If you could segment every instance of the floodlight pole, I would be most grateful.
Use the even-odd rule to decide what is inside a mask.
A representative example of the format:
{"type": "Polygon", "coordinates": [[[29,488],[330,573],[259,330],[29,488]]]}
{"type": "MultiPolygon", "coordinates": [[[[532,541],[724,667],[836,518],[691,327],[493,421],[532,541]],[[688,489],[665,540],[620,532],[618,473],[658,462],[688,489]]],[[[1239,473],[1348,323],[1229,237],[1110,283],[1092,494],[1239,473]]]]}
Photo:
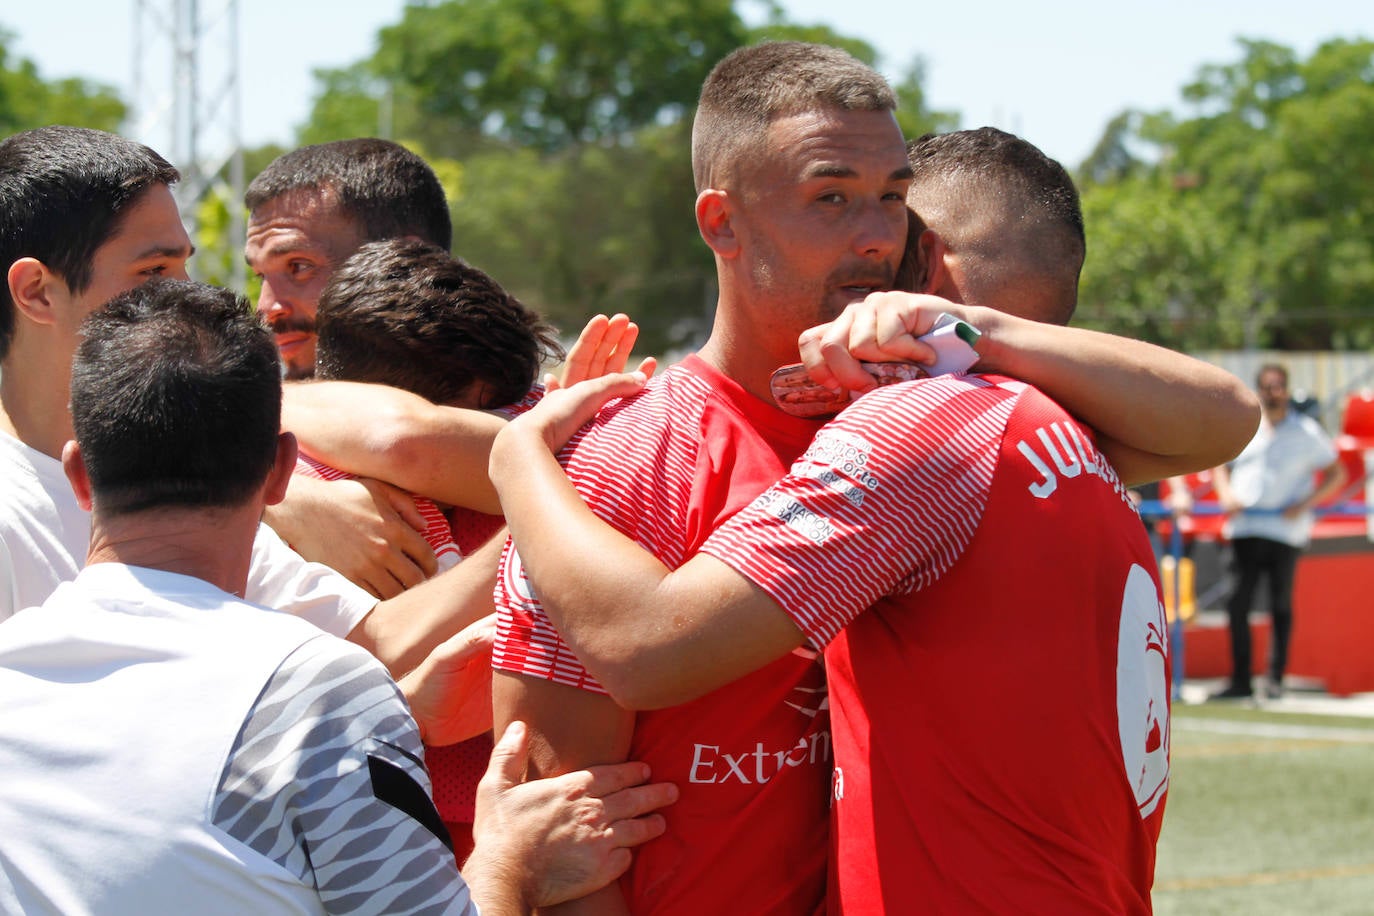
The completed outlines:
{"type": "MultiPolygon", "coordinates": [[[[183,218],[194,241],[199,233],[199,205],[213,191],[225,197],[229,214],[228,243],[234,250],[229,257],[227,283],[242,291],[246,285],[246,268],[238,254],[244,238],[243,193],[244,189],[239,30],[239,0],[213,0],[208,14],[200,0],[134,0],[133,49],[134,123],[131,136],[165,153],[183,176],[174,192],[183,218]],[[170,50],[170,85],[148,78],[147,63],[163,57],[170,50]]],[[[193,276],[203,277],[208,265],[193,258],[189,265],[193,276]]]]}

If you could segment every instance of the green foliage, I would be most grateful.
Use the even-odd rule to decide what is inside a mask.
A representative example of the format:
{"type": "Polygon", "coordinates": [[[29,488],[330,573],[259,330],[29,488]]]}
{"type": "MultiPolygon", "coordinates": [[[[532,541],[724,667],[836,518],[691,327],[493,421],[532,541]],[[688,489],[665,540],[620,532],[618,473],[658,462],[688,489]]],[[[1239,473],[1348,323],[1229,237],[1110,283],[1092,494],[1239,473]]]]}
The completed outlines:
{"type": "Polygon", "coordinates": [[[430,118],[442,118],[464,128],[550,153],[579,143],[618,142],[643,125],[680,119],[691,105],[707,72],[718,58],[744,40],[744,29],[729,0],[451,0],[433,5],[407,6],[401,23],[382,30],[371,73],[415,91],[420,112],[430,118]]]}
{"type": "Polygon", "coordinates": [[[686,124],[642,130],[634,147],[583,145],[544,158],[528,147],[481,153],[465,159],[461,191],[452,197],[456,253],[487,271],[519,297],[539,309],[567,333],[575,333],[591,313],[625,311],[642,323],[644,346],[655,351],[681,345],[707,326],[707,285],[714,280],[714,265],[695,231],[691,169],[683,153],[688,143],[686,124]]]}
{"type": "Polygon", "coordinates": [[[13,36],[0,28],[0,136],[50,124],[67,124],[116,131],[128,111],[112,87],[85,80],[69,78],[51,81],[43,79],[32,61],[12,54],[8,46],[13,36]]]}
{"type": "Polygon", "coordinates": [[[299,140],[302,145],[306,145],[359,136],[374,136],[384,133],[381,126],[384,88],[371,72],[370,63],[359,63],[343,69],[316,69],[313,74],[317,84],[317,93],[309,123],[300,131],[299,140]]]}
{"type": "Polygon", "coordinates": [[[242,202],[233,200],[229,187],[222,183],[211,186],[195,206],[195,224],[197,228],[197,251],[189,266],[197,280],[225,287],[236,286],[236,267],[242,256],[242,249],[229,235],[231,220],[231,207],[242,207],[242,202]]]}
{"type": "Polygon", "coordinates": [[[1284,349],[1368,348],[1374,339],[1374,237],[1374,166],[1367,152],[1374,147],[1374,42],[1335,40],[1320,46],[1306,62],[1274,43],[1241,40],[1242,58],[1231,64],[1206,66],[1183,92],[1195,116],[1124,114],[1111,123],[1097,149],[1080,170],[1090,243],[1079,312],[1085,322],[1183,347],[1245,346],[1284,349]]]}

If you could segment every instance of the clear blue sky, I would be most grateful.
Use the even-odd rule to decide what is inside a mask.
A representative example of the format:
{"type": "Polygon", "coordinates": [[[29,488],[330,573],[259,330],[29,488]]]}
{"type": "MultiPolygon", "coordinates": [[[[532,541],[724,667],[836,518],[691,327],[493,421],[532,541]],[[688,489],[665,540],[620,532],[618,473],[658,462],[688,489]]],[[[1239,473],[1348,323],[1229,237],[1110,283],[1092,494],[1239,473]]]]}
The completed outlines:
{"type": "MultiPolygon", "coordinates": [[[[806,23],[822,22],[871,42],[883,56],[883,71],[894,79],[914,55],[925,58],[928,101],[937,108],[959,111],[965,127],[991,124],[1019,133],[1071,167],[1088,154],[1111,116],[1126,108],[1185,110],[1178,92],[1203,63],[1227,63],[1239,57],[1236,36],[1270,39],[1307,54],[1328,37],[1374,38],[1374,2],[1364,0],[1161,0],[1148,4],[1119,4],[1093,0],[985,0],[975,3],[921,3],[904,0],[782,0],[791,19],[806,23]]],[[[404,0],[240,0],[245,141],[251,145],[273,141],[285,144],[309,111],[312,69],[348,64],[370,54],[378,27],[398,21],[404,0]]],[[[0,10],[0,26],[17,35],[16,51],[36,61],[44,78],[85,76],[113,84],[132,98],[133,0],[57,0],[47,3],[6,0],[0,10]]],[[[171,73],[170,52],[150,53],[144,56],[145,79],[171,73]]],[[[167,150],[167,139],[149,134],[138,138],[167,150]]],[[[745,0],[740,9],[755,19],[758,5],[745,0]]],[[[221,0],[200,0],[203,10],[219,10],[221,0]]]]}

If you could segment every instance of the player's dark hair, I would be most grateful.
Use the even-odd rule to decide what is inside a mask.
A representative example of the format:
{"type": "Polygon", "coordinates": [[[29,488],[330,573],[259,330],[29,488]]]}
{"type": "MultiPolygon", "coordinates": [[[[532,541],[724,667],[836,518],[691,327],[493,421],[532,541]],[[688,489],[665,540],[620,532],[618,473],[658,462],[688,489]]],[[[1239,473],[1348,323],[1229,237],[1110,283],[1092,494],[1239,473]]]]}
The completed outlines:
{"type": "Polygon", "coordinates": [[[477,406],[487,408],[516,403],[531,389],[545,360],[563,357],[553,328],[483,272],[433,246],[410,238],[365,244],[336,271],[321,294],[317,314],[316,377],[382,383],[411,390],[436,403],[458,403],[479,391],[477,406]]]}
{"type": "Polygon", "coordinates": [[[246,300],[226,290],[194,282],[159,278],[119,295],[85,318],[73,366],[71,402],[74,429],[87,469],[96,510],[108,516],[164,507],[229,507],[241,505],[263,484],[275,461],[281,409],[281,368],[272,334],[252,312],[246,300]]]}
{"type": "MultiPolygon", "coordinates": [[[[0,272],[24,257],[36,259],[61,278],[74,294],[89,288],[96,251],[116,234],[129,207],[154,184],[171,185],[180,179],[178,171],[151,148],[103,131],[77,127],[54,125],[21,132],[0,142],[0,272]]],[[[0,283],[0,359],[7,355],[15,330],[15,306],[6,283],[0,283]]]]}
{"type": "Polygon", "coordinates": [[[448,250],[452,245],[452,226],[445,193],[435,173],[421,157],[392,141],[373,138],[357,138],[302,147],[277,158],[255,177],[245,193],[245,204],[250,211],[289,193],[305,191],[328,195],[338,212],[357,222],[366,241],[413,236],[448,250]]]}
{"type": "Polygon", "coordinates": [[[1084,225],[1079,195],[1070,175],[1061,165],[1021,137],[990,127],[928,135],[908,143],[908,157],[914,173],[907,202],[928,227],[939,233],[960,256],[966,270],[966,301],[981,305],[1002,301],[1030,276],[1053,281],[1057,289],[1054,319],[1066,324],[1076,307],[1077,285],[1086,252],[1084,225]]]}

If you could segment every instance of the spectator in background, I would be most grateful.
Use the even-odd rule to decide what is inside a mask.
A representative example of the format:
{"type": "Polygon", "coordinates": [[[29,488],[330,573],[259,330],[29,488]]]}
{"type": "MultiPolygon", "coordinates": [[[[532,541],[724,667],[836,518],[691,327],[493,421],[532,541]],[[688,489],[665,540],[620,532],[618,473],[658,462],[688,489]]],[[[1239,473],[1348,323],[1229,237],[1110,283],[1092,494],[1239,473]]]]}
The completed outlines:
{"type": "Polygon", "coordinates": [[[1259,368],[1256,383],[1262,409],[1262,422],[1253,439],[1232,462],[1215,468],[1214,483],[1220,505],[1228,514],[1227,533],[1231,541],[1234,558],[1235,588],[1227,603],[1233,672],[1228,686],[1213,696],[1218,699],[1243,699],[1253,695],[1249,615],[1260,580],[1265,579],[1270,603],[1272,639],[1265,693],[1270,698],[1281,697],[1293,624],[1293,589],[1297,562],[1312,533],[1313,507],[1335,495],[1344,485],[1348,476],[1331,439],[1316,420],[1293,409],[1290,399],[1288,370],[1273,362],[1259,368]]]}

